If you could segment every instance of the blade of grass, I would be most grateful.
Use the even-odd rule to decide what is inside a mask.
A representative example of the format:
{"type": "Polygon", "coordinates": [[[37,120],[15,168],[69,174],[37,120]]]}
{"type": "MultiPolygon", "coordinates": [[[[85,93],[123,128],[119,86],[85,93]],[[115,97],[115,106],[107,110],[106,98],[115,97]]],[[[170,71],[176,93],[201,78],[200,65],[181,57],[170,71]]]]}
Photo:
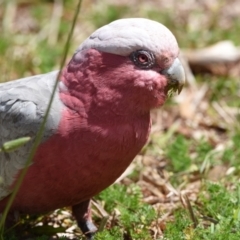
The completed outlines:
{"type": "Polygon", "coordinates": [[[14,20],[16,13],[17,8],[17,4],[15,0],[7,0],[9,1],[4,1],[3,4],[6,4],[5,7],[4,15],[2,23],[3,33],[13,32],[11,31],[13,31],[14,24],[14,20]]]}
{"type": "Polygon", "coordinates": [[[49,27],[48,42],[50,46],[54,46],[56,44],[58,36],[60,26],[60,22],[63,12],[63,1],[61,0],[56,0],[54,1],[52,17],[50,22],[49,27]]]}
{"type": "Polygon", "coordinates": [[[29,137],[24,137],[20,138],[10,141],[4,143],[0,148],[0,152],[8,152],[13,151],[19,148],[25,144],[29,141],[30,141],[31,138],[29,137]]]}
{"type": "Polygon", "coordinates": [[[62,62],[61,60],[60,70],[56,79],[52,94],[50,99],[48,105],[43,121],[41,124],[38,132],[32,147],[29,155],[25,164],[25,167],[21,172],[11,195],[10,196],[8,201],[1,218],[0,223],[0,240],[4,240],[3,236],[4,228],[5,221],[8,213],[16,195],[27,172],[29,166],[33,158],[39,144],[41,140],[46,122],[49,114],[54,97],[58,84],[59,78],[61,74],[61,72],[65,64],[70,45],[70,41],[72,37],[75,26],[76,25],[77,17],[80,11],[82,0],[79,0],[73,19],[71,28],[64,48],[64,52],[62,62]]]}
{"type": "Polygon", "coordinates": [[[196,228],[198,225],[198,220],[195,215],[191,204],[189,199],[187,195],[185,194],[182,195],[184,199],[186,202],[187,208],[191,219],[193,223],[194,228],[196,228]]]}

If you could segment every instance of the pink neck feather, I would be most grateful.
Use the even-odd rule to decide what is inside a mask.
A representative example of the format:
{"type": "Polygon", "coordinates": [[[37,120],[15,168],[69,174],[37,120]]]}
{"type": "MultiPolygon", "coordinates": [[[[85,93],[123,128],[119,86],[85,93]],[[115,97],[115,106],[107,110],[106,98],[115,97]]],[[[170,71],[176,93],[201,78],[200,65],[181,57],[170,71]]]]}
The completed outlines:
{"type": "Polygon", "coordinates": [[[76,53],[68,65],[64,70],[62,76],[62,80],[69,92],[61,92],[62,101],[69,107],[77,112],[83,110],[83,106],[87,114],[93,115],[96,117],[106,116],[117,117],[130,117],[149,113],[150,109],[161,105],[164,103],[166,96],[164,90],[167,83],[165,78],[161,78],[160,74],[155,71],[145,71],[137,69],[135,67],[130,60],[126,57],[105,53],[101,53],[91,48],[90,50],[76,53]]]}

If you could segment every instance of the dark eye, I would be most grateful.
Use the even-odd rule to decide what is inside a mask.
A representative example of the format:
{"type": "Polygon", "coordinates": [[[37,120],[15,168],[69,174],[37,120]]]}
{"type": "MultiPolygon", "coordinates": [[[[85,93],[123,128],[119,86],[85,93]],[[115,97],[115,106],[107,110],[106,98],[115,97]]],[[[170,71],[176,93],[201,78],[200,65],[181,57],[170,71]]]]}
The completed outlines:
{"type": "Polygon", "coordinates": [[[130,58],[137,67],[144,69],[149,69],[153,67],[155,63],[155,56],[150,52],[146,50],[138,50],[132,53],[131,52],[130,58]]]}

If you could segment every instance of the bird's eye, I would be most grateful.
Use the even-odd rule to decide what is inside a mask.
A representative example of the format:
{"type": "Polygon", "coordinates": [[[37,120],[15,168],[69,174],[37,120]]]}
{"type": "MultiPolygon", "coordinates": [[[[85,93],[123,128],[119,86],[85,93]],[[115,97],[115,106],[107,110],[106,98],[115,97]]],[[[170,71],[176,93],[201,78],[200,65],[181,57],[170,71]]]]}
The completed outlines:
{"type": "Polygon", "coordinates": [[[148,56],[147,56],[144,54],[139,54],[138,57],[138,61],[143,64],[147,62],[148,62],[148,56]]]}
{"type": "Polygon", "coordinates": [[[155,63],[155,57],[151,52],[144,50],[138,50],[134,52],[130,55],[130,58],[137,67],[144,69],[148,69],[152,68],[155,63]]]}

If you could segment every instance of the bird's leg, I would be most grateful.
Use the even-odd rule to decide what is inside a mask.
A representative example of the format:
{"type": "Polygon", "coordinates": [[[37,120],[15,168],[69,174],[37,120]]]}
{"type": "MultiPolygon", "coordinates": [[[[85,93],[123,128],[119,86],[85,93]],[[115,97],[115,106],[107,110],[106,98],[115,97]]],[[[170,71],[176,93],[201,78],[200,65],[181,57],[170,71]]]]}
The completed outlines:
{"type": "Polygon", "coordinates": [[[86,236],[88,240],[92,240],[97,229],[95,225],[93,224],[91,216],[90,199],[87,200],[76,205],[72,206],[72,210],[73,214],[74,215],[81,230],[86,236]]]}

